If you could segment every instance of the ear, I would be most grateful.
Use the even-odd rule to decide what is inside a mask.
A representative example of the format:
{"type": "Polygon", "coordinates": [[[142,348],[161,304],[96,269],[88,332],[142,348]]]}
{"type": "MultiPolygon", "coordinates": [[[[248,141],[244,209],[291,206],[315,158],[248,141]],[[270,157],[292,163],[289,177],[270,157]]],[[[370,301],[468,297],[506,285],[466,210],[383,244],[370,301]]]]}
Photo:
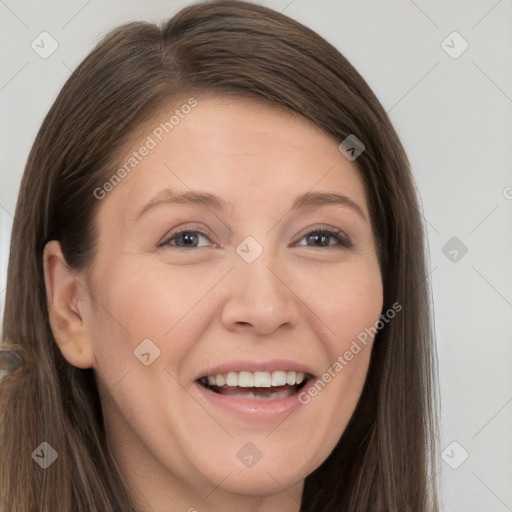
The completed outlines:
{"type": "Polygon", "coordinates": [[[62,253],[60,242],[53,240],[46,244],[43,253],[43,259],[44,275],[49,316],[52,332],[61,352],[66,360],[74,366],[83,369],[92,367],[95,361],[93,349],[84,321],[85,306],[82,299],[86,292],[77,277],[69,268],[62,253]]]}

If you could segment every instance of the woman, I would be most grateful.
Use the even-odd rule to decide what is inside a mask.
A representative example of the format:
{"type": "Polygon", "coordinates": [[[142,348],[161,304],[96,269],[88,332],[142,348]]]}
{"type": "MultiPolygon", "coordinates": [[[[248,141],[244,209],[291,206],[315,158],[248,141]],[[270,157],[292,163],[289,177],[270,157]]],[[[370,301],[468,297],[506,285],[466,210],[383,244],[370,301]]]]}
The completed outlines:
{"type": "Polygon", "coordinates": [[[304,26],[263,6],[226,1],[190,5],[160,27],[147,23],[131,23],[112,31],[89,55],[67,81],[38,132],[22,181],[13,227],[3,330],[3,367],[8,373],[0,388],[1,507],[10,511],[216,511],[436,511],[435,454],[436,429],[433,348],[422,225],[408,160],[386,113],[363,79],[337,50],[304,26]]]}

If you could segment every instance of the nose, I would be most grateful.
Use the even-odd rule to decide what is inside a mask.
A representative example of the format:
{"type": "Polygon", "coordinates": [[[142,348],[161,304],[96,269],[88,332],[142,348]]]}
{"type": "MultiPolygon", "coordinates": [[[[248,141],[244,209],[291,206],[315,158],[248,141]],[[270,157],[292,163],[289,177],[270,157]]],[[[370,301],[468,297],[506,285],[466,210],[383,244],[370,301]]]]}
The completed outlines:
{"type": "Polygon", "coordinates": [[[276,258],[271,256],[268,251],[264,251],[253,263],[248,263],[236,255],[235,267],[229,274],[229,296],[222,309],[221,320],[226,329],[233,331],[250,331],[254,334],[263,336],[271,334],[279,328],[291,328],[297,324],[300,317],[300,300],[290,285],[290,271],[285,269],[279,263],[276,258]]]}

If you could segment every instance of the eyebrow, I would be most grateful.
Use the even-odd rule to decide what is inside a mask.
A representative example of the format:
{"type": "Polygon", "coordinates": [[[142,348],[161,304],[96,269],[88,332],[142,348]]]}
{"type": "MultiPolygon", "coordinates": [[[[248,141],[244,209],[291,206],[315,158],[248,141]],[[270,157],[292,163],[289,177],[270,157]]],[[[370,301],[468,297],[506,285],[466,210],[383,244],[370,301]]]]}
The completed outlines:
{"type": "MultiPolygon", "coordinates": [[[[173,204],[202,205],[212,210],[223,212],[230,210],[232,205],[220,197],[207,192],[193,191],[177,192],[171,189],[167,188],[158,192],[140,211],[135,218],[136,221],[148,211],[159,205],[164,204],[172,205],[173,204]]],[[[357,203],[347,196],[342,194],[327,192],[307,192],[295,198],[292,206],[289,211],[304,210],[309,210],[323,206],[330,205],[335,205],[348,207],[357,212],[366,223],[367,219],[362,209],[357,203]]]]}

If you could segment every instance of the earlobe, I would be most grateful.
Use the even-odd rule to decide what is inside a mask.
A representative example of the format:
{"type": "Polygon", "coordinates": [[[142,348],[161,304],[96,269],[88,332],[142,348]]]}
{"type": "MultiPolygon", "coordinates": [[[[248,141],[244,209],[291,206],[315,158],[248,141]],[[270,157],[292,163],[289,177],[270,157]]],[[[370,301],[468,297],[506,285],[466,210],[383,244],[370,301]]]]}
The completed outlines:
{"type": "Polygon", "coordinates": [[[84,313],[81,309],[80,299],[84,294],[83,288],[77,277],[69,268],[62,253],[60,242],[53,240],[47,243],[43,251],[43,259],[44,275],[49,316],[52,332],[63,356],[72,365],[83,369],[92,367],[95,361],[94,354],[86,326],[84,313]]]}

